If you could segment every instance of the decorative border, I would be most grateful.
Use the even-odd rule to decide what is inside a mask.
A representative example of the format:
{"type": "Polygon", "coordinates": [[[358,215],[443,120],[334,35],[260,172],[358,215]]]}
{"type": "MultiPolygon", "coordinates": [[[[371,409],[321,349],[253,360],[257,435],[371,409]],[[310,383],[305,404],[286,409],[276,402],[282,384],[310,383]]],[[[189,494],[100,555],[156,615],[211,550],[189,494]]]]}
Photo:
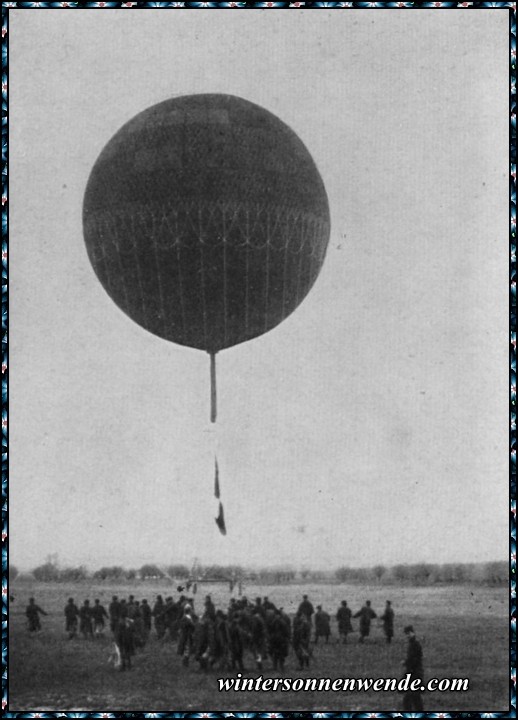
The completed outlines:
{"type": "Polygon", "coordinates": [[[2,26],[1,33],[2,63],[2,113],[1,126],[2,148],[1,170],[2,176],[2,401],[2,709],[6,718],[24,717],[29,718],[116,718],[121,717],[144,718],[284,718],[292,717],[307,718],[417,718],[421,717],[438,718],[516,718],[516,389],[516,112],[516,3],[512,2],[473,2],[2,2],[2,26]],[[492,9],[509,10],[510,26],[509,44],[510,58],[510,150],[509,154],[510,172],[509,178],[510,192],[510,709],[502,712],[402,713],[336,713],[289,712],[281,713],[227,713],[223,712],[187,713],[161,713],[131,712],[109,713],[75,712],[65,713],[56,711],[51,713],[5,712],[8,706],[7,668],[8,582],[8,517],[7,494],[8,472],[7,454],[8,442],[8,187],[8,25],[9,9],[86,9],[94,9],[273,9],[472,9],[492,9]]]}

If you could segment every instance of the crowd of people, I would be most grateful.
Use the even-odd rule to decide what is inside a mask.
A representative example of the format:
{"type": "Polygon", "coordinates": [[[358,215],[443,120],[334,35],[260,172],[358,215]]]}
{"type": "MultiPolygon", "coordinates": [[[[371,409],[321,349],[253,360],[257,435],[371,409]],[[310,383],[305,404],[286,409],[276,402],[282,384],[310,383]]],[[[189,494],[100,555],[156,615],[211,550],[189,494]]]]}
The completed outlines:
{"type": "MultiPolygon", "coordinates": [[[[262,670],[265,659],[270,658],[273,670],[284,671],[286,659],[291,647],[297,660],[298,669],[308,668],[313,654],[312,644],[318,644],[321,639],[327,644],[331,636],[331,615],[318,604],[315,609],[308,596],[304,595],[293,618],[266,597],[251,602],[245,597],[231,599],[226,611],[216,608],[209,594],[205,598],[202,611],[198,614],[194,611],[194,598],[182,595],[177,599],[158,595],[152,608],[146,599],[139,601],[130,594],[127,599],[113,596],[107,610],[97,598],[92,604],[87,598],[79,608],[73,598],[69,598],[64,610],[66,632],[71,640],[79,634],[88,640],[103,636],[108,623],[114,642],[114,663],[123,671],[130,669],[132,658],[138,649],[145,646],[154,627],[158,640],[175,642],[184,666],[189,666],[192,658],[204,670],[215,666],[222,669],[245,671],[244,660],[246,650],[252,654],[257,670],[262,670]]],[[[354,614],[344,599],[335,614],[340,642],[345,644],[353,630],[352,619],[359,619],[359,643],[364,643],[370,633],[372,621],[378,617],[369,600],[354,614]]],[[[404,628],[409,641],[405,668],[414,677],[422,677],[422,650],[411,625],[404,628]]],[[[380,617],[386,642],[391,643],[394,633],[394,612],[390,601],[386,601],[384,610],[380,617]]],[[[26,610],[29,632],[41,630],[40,615],[47,615],[31,598],[26,610]]],[[[406,710],[421,709],[422,703],[419,693],[409,693],[403,700],[406,710]]]]}
{"type": "MultiPolygon", "coordinates": [[[[184,666],[189,666],[192,657],[204,671],[214,666],[230,670],[245,671],[244,662],[245,651],[249,651],[254,659],[257,670],[262,670],[265,659],[270,658],[273,670],[284,671],[285,663],[291,647],[297,660],[299,670],[309,667],[312,656],[312,639],[315,646],[321,638],[327,644],[331,636],[331,617],[320,604],[315,607],[305,594],[292,620],[282,607],[278,607],[266,597],[251,602],[245,597],[231,598],[226,612],[216,608],[210,595],[206,595],[201,614],[194,611],[194,598],[181,595],[178,600],[158,595],[152,608],[146,599],[139,601],[132,594],[126,599],[114,595],[107,610],[97,598],[92,605],[86,599],[79,608],[73,598],[69,598],[64,610],[66,631],[70,640],[81,634],[86,640],[103,637],[108,623],[114,642],[114,664],[123,671],[131,669],[131,660],[137,650],[145,646],[154,627],[158,641],[174,641],[184,666]]],[[[370,633],[372,621],[378,617],[369,600],[354,614],[344,599],[335,614],[340,642],[345,644],[353,630],[352,619],[359,619],[359,643],[364,643],[370,633]]],[[[407,672],[414,677],[422,677],[422,648],[415,635],[413,627],[409,625],[404,629],[408,639],[407,657],[404,663],[407,672]]],[[[41,628],[40,615],[48,615],[35,602],[34,598],[30,598],[26,611],[29,633],[38,632],[41,628]]],[[[391,642],[394,635],[394,613],[391,602],[387,599],[383,613],[380,618],[387,644],[391,642]]],[[[403,704],[405,710],[422,710],[422,700],[418,692],[405,693],[403,704]]]]}

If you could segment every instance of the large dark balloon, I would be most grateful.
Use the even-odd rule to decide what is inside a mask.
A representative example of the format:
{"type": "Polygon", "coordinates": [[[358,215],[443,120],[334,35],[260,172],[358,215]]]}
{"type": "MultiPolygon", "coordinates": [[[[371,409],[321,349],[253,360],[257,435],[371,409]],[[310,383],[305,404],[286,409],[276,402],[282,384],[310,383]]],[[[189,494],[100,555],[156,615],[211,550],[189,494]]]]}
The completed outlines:
{"type": "Polygon", "coordinates": [[[263,334],[281,322],[297,307],[315,282],[324,259],[330,228],[328,202],[322,179],[305,145],[287,125],[265,109],[238,97],[213,93],[175,98],[149,108],[124,125],[107,144],[93,167],[86,189],[83,212],[84,235],[89,256],[100,282],[117,305],[138,324],[162,338],[213,353],[263,334]]]}

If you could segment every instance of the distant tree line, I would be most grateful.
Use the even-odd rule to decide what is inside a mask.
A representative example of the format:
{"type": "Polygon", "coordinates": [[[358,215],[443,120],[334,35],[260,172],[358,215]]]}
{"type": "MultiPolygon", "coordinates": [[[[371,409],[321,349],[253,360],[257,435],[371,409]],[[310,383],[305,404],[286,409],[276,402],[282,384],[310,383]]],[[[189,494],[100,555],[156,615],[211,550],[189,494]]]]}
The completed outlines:
{"type": "Polygon", "coordinates": [[[413,564],[400,564],[390,567],[379,565],[369,568],[360,568],[342,567],[336,570],[335,576],[339,583],[369,583],[403,585],[461,584],[466,583],[497,585],[508,583],[509,573],[508,565],[504,562],[488,562],[486,563],[460,563],[438,564],[421,563],[413,564]]]}
{"type": "MultiPolygon", "coordinates": [[[[435,564],[426,563],[400,564],[389,567],[382,565],[366,568],[341,567],[336,570],[318,571],[307,569],[296,570],[290,566],[249,570],[237,565],[210,565],[191,568],[183,564],[171,564],[166,566],[150,563],[145,564],[138,568],[127,569],[119,565],[105,566],[91,573],[85,566],[71,567],[60,567],[56,559],[51,559],[32,570],[29,576],[40,582],[78,582],[89,580],[100,582],[152,581],[173,582],[244,582],[271,585],[305,583],[346,583],[351,584],[418,585],[455,584],[467,583],[493,585],[507,584],[509,577],[508,565],[504,562],[435,564]]],[[[9,581],[13,582],[20,574],[15,565],[9,565],[9,581]]],[[[27,573],[20,576],[27,577],[27,573]]]]}

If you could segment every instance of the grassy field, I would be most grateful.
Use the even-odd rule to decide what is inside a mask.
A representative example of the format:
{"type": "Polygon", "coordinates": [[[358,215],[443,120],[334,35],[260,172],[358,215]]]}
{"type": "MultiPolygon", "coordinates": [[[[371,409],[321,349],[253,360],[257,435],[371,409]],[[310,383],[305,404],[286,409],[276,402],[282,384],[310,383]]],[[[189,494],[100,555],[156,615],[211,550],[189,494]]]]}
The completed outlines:
{"type": "MultiPolygon", "coordinates": [[[[78,606],[86,598],[99,598],[107,606],[113,593],[125,598],[131,593],[152,603],[157,593],[176,595],[172,587],[164,584],[141,584],[114,586],[89,584],[67,585],[14,583],[10,589],[14,597],[9,613],[9,710],[14,711],[120,711],[124,710],[143,711],[396,711],[401,710],[401,695],[395,692],[218,692],[216,679],[233,673],[217,670],[202,672],[193,660],[190,668],[183,668],[174,643],[158,643],[153,634],[146,648],[135,656],[132,672],[119,673],[108,662],[111,645],[109,633],[102,639],[87,641],[77,638],[69,641],[64,631],[63,608],[68,597],[74,597],[78,606]],[[35,636],[28,636],[24,611],[30,595],[50,615],[42,618],[42,631],[35,636]]],[[[331,644],[316,646],[310,670],[298,671],[293,653],[289,655],[284,677],[402,677],[401,661],[405,656],[404,625],[412,623],[423,645],[425,678],[469,678],[468,692],[424,692],[425,711],[501,711],[509,709],[508,610],[507,589],[463,586],[422,588],[331,585],[309,586],[245,587],[245,593],[250,599],[266,595],[291,615],[306,592],[314,604],[321,604],[333,617],[341,600],[346,599],[354,612],[369,598],[373,607],[380,615],[386,599],[391,599],[396,614],[395,635],[392,645],[386,645],[380,625],[375,621],[366,645],[358,645],[357,620],[353,621],[355,630],[347,646],[338,644],[336,626],[333,620],[331,644]]],[[[199,586],[194,608],[200,611],[205,594],[210,593],[217,606],[227,607],[229,599],[228,587],[209,584],[199,586]]],[[[251,656],[245,662],[248,677],[258,677],[251,656]]],[[[262,677],[282,677],[266,662],[262,677]]]]}

